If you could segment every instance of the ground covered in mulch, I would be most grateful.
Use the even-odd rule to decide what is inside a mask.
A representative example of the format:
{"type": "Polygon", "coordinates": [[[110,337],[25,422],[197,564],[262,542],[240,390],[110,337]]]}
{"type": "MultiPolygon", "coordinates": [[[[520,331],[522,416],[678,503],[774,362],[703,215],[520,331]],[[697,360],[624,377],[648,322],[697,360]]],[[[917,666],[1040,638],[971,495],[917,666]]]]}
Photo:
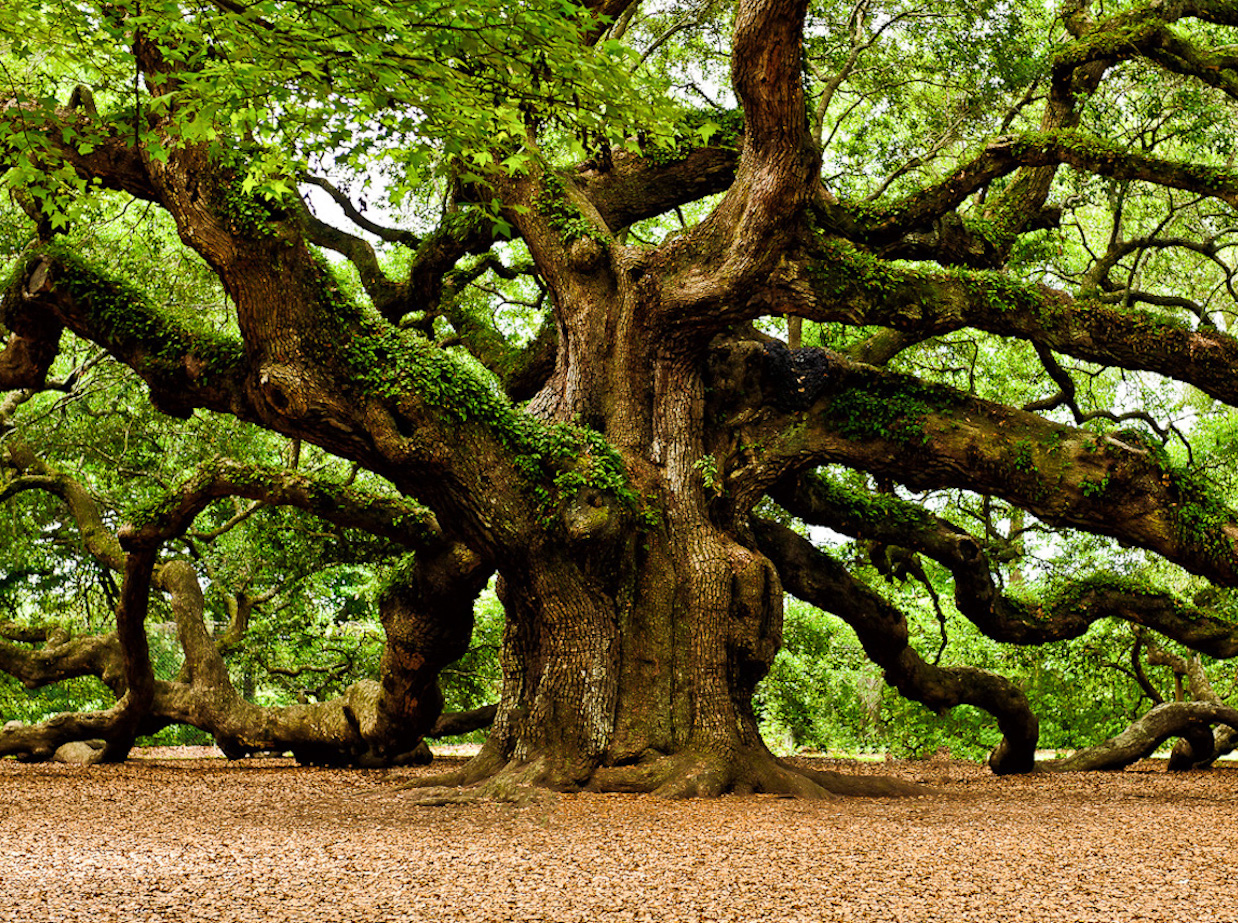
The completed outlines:
{"type": "Polygon", "coordinates": [[[912,799],[854,799],[812,803],[758,796],[679,802],[629,795],[566,794],[525,806],[484,804],[420,807],[395,785],[425,770],[339,771],[300,768],[289,760],[177,759],[178,751],[158,751],[120,766],[26,765],[0,760],[0,921],[263,921],[337,923],[396,921],[916,921],[1238,921],[1238,769],[1231,766],[1193,775],[1170,775],[1153,762],[1122,773],[995,778],[979,765],[945,761],[866,764],[812,761],[819,768],[892,775],[933,785],[934,794],[912,799]]]}

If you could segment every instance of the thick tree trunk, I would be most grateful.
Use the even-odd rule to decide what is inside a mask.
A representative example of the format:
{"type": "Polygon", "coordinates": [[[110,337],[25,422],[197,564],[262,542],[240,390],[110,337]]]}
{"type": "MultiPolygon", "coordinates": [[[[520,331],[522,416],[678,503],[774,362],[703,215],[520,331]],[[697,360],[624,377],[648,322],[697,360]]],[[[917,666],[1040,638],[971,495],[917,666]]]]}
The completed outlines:
{"type": "Polygon", "coordinates": [[[620,382],[629,392],[604,404],[625,408],[624,426],[646,415],[645,440],[630,443],[624,457],[643,497],[657,497],[661,521],[633,536],[630,529],[595,529],[582,539],[569,527],[567,541],[546,545],[499,568],[507,621],[502,649],[503,691],[495,722],[481,754],[461,771],[428,779],[426,786],[462,786],[482,783],[476,794],[510,797],[514,786],[653,792],[672,797],[759,791],[823,798],[833,790],[857,791],[838,778],[803,773],[778,761],[762,742],[751,702],[756,685],[765,676],[782,641],[782,586],[771,562],[742,539],[705,466],[702,362],[655,359],[618,362],[627,369],[653,367],[658,413],[633,409],[644,382],[620,382]]]}
{"type": "MultiPolygon", "coordinates": [[[[521,581],[506,576],[502,592],[508,619],[503,646],[504,694],[490,735],[480,754],[460,771],[422,780],[427,787],[480,785],[472,796],[512,798],[529,786],[655,793],[667,797],[711,796],[729,792],[768,792],[814,798],[838,794],[924,794],[919,786],[866,781],[796,769],[773,757],[761,739],[752,706],[753,690],[770,666],[781,639],[782,588],[768,560],[723,534],[704,531],[676,556],[669,534],[662,530],[631,546],[616,588],[591,585],[568,563],[534,565],[521,581]]],[[[434,791],[429,798],[459,798],[434,791]]]]}

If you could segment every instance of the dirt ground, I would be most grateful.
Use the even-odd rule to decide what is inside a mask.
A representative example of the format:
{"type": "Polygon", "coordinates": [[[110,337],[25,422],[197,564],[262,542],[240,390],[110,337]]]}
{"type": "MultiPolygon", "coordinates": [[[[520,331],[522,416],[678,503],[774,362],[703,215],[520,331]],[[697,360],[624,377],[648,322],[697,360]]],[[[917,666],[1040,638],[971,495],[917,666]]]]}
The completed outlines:
{"type": "Polygon", "coordinates": [[[948,761],[861,764],[813,761],[822,768],[893,775],[928,783],[936,793],[915,799],[855,799],[812,803],[758,796],[679,802],[629,795],[562,795],[525,807],[495,804],[422,808],[394,785],[424,770],[334,771],[299,768],[289,760],[183,759],[180,751],[156,751],[122,766],[0,765],[0,921],[265,921],[329,923],[400,921],[867,921],[886,923],[933,921],[1238,921],[1238,767],[1173,777],[1151,762],[1124,773],[996,778],[980,766],[948,761]]]}

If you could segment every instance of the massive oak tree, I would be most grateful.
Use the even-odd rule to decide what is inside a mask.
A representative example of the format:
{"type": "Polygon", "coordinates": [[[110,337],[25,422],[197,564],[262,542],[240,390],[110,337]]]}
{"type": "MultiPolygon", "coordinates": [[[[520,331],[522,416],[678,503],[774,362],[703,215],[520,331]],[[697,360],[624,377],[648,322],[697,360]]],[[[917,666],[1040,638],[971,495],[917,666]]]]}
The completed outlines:
{"type": "MultiPolygon", "coordinates": [[[[957,613],[993,639],[1023,645],[1079,636],[1097,618],[1121,618],[1215,658],[1238,653],[1238,630],[1222,615],[1143,582],[1087,573],[1039,596],[1009,592],[988,520],[971,532],[936,499],[957,491],[1000,506],[1021,529],[1097,534],[1222,589],[1238,583],[1238,519],[1205,469],[1180,457],[1180,427],[1144,400],[1144,383],[1208,411],[1238,402],[1232,248],[1238,181],[1227,150],[1238,88],[1234,7],[1230,2],[1066,3],[1051,14],[1012,5],[755,0],[643,10],[632,0],[545,4],[80,2],[26,4],[3,14],[10,88],[0,93],[0,158],[31,231],[3,299],[0,386],[17,395],[45,388],[68,335],[96,344],[142,379],[154,406],[168,415],[224,414],[326,450],[388,480],[406,500],[379,503],[290,474],[209,464],[119,529],[93,528],[85,500],[73,513],[99,559],[122,577],[109,671],[119,702],[109,711],[0,735],[5,752],[29,752],[75,736],[102,736],[117,757],[152,718],[199,723],[236,748],[297,745],[311,755],[407,752],[439,719],[435,674],[468,643],[471,600],[494,572],[505,611],[502,693],[483,752],[449,782],[710,794],[749,789],[817,796],[834,783],[775,760],[761,740],[751,700],[780,646],[785,592],[843,617],[898,691],[939,710],[966,703],[993,713],[1004,737],[989,761],[998,773],[1032,770],[1038,723],[1019,687],[993,672],[939,663],[911,646],[906,614],[797,523],[833,530],[912,570],[928,559],[950,574],[957,613]],[[208,503],[226,495],[300,507],[413,548],[415,564],[383,599],[387,645],[379,681],[312,712],[246,712],[201,624],[194,570],[163,551],[208,503]],[[162,213],[223,287],[229,318],[216,329],[148,298],[74,232],[92,210],[121,201],[162,213]],[[153,592],[170,593],[192,669],[174,688],[152,678],[142,624],[153,592]],[[498,320],[486,293],[523,293],[534,330],[498,320]],[[409,211],[380,214],[360,200],[358,170],[409,211]]],[[[1238,717],[1219,700],[1165,706],[1135,734],[1144,743],[1184,734],[1204,760],[1206,730],[1238,717]]],[[[39,488],[76,503],[73,485],[16,440],[6,444],[9,492],[39,488]]]]}

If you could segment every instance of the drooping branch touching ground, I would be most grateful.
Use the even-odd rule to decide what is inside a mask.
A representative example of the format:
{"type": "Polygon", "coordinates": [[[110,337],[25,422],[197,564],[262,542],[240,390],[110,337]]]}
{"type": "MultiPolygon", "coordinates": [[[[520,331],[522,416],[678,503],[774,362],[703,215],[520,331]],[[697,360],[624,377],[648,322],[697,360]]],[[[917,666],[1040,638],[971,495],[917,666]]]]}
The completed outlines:
{"type": "Polygon", "coordinates": [[[927,663],[909,644],[908,626],[902,613],[849,573],[845,567],[788,528],[766,520],[753,519],[753,527],[760,549],[775,562],[787,592],[843,619],[855,630],[868,657],[884,669],[886,681],[897,688],[904,697],[920,702],[938,712],[963,704],[975,705],[997,718],[1004,739],[990,756],[990,767],[998,774],[1031,772],[1040,726],[1022,690],[1004,677],[971,667],[940,667],[927,663]]]}
{"type": "MultiPolygon", "coordinates": [[[[1238,748],[1238,727],[1227,724],[1217,724],[1214,728],[1206,725],[1192,725],[1173,746],[1168,762],[1169,770],[1180,771],[1209,766],[1218,758],[1238,748]]],[[[1213,688],[1198,655],[1188,660],[1148,642],[1148,665],[1167,665],[1173,670],[1176,680],[1184,675],[1188,681],[1188,690],[1191,700],[1219,705],[1225,704],[1213,688]]]]}
{"type": "MultiPolygon", "coordinates": [[[[124,759],[136,735],[179,721],[210,732],[230,757],[260,750],[291,750],[304,762],[386,764],[428,757],[421,739],[433,732],[443,706],[436,679],[441,668],[464,653],[471,633],[473,601],[492,570],[464,546],[445,540],[429,512],[401,501],[369,499],[354,489],[320,483],[300,473],[214,459],[136,526],[123,529],[118,539],[103,527],[98,505],[81,484],[41,462],[24,442],[10,445],[11,461],[24,471],[9,488],[46,490],[65,499],[87,542],[87,549],[103,563],[125,572],[114,635],[74,639],[9,631],[17,640],[0,642],[0,667],[33,686],[72,675],[100,675],[119,697],[118,705],[107,712],[72,719],[60,716],[38,725],[0,730],[0,753],[16,753],[28,759],[48,758],[61,744],[86,737],[106,741],[104,759],[124,759]],[[299,506],[326,518],[388,536],[420,550],[412,566],[392,583],[379,608],[387,638],[379,679],[357,682],[339,698],[313,705],[266,709],[244,701],[235,690],[215,639],[206,631],[204,602],[198,575],[188,561],[157,562],[163,543],[186,532],[196,515],[216,498],[233,495],[249,496],[267,503],[299,506]],[[168,594],[186,662],[181,682],[154,681],[143,622],[150,594],[156,588],[168,594]],[[45,641],[42,650],[21,647],[20,642],[45,641]]],[[[453,724],[478,726],[487,715],[457,717],[453,724]]]]}
{"type": "MultiPolygon", "coordinates": [[[[390,602],[383,603],[384,626],[389,636],[379,681],[364,680],[354,683],[340,696],[321,703],[263,708],[243,700],[235,690],[217,646],[204,627],[202,594],[196,573],[187,562],[174,561],[164,565],[164,583],[170,588],[179,638],[186,655],[186,682],[159,683],[152,717],[159,722],[183,722],[210,732],[226,755],[237,757],[258,751],[289,750],[303,763],[333,765],[387,765],[429,760],[421,740],[435,731],[443,702],[435,684],[440,666],[460,655],[459,648],[424,633],[414,634],[413,623],[406,615],[392,616],[390,602]],[[400,660],[421,660],[412,670],[400,660]]],[[[437,616],[455,635],[459,633],[449,614],[428,608],[426,624],[433,628],[437,616]]],[[[485,713],[470,717],[458,716],[443,723],[446,728],[484,722],[485,713]]],[[[464,625],[465,646],[471,626],[471,596],[463,592],[455,595],[468,606],[470,618],[464,625]]]]}
{"type": "Polygon", "coordinates": [[[1068,757],[1040,762],[1036,768],[1055,771],[1119,770],[1153,754],[1160,745],[1171,738],[1180,737],[1196,741],[1206,736],[1211,744],[1212,725],[1222,725],[1238,729],[1238,709],[1217,703],[1199,701],[1195,702],[1168,702],[1157,705],[1129,725],[1124,731],[1096,746],[1082,750],[1068,757]]]}
{"type": "MultiPolygon", "coordinates": [[[[1051,600],[1038,604],[1015,600],[998,591],[975,538],[919,507],[893,498],[857,494],[816,475],[806,475],[775,495],[793,512],[810,522],[863,538],[887,542],[928,554],[950,568],[955,578],[955,596],[959,611],[995,640],[1033,645],[1082,635],[1092,623],[1104,618],[1122,619],[1157,630],[1174,639],[1215,656],[1231,657],[1238,653],[1238,627],[1182,603],[1173,595],[1135,586],[1119,578],[1103,576],[1079,580],[1051,600]]],[[[1171,755],[1172,768],[1183,769],[1209,764],[1216,756],[1233,748],[1236,731],[1222,715],[1237,714],[1212,693],[1197,658],[1191,663],[1157,649],[1149,654],[1149,662],[1164,662],[1190,677],[1197,702],[1161,704],[1137,720],[1115,738],[1064,759],[1037,764],[1037,768],[1067,771],[1122,768],[1151,755],[1167,738],[1182,737],[1171,755]]],[[[758,535],[768,541],[768,526],[758,525],[758,535]]],[[[783,574],[793,593],[798,583],[783,574]]]]}

